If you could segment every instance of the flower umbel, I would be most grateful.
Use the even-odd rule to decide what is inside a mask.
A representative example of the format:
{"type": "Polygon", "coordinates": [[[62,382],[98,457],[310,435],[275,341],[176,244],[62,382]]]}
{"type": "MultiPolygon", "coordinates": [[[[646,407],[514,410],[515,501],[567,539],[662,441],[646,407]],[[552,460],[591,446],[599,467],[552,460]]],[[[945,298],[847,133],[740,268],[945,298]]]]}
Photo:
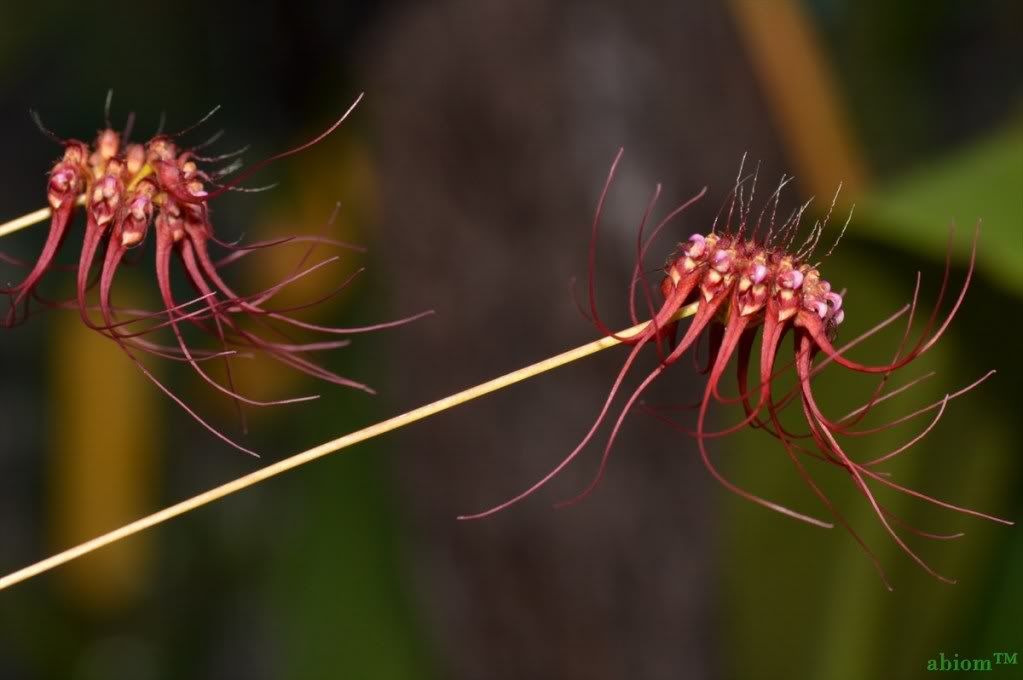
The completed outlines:
{"type": "Polygon", "coordinates": [[[130,121],[123,133],[107,124],[91,146],[76,140],[61,140],[64,154],[51,170],[46,193],[51,210],[50,228],[43,250],[21,283],[0,290],[12,301],[0,324],[10,327],[27,320],[30,300],[53,306],[77,308],[84,324],[114,340],[153,383],[213,434],[242,451],[256,455],[214,428],[151,374],[138,357],[139,351],[188,364],[208,383],[240,405],[267,406],[313,400],[317,395],[261,402],[236,391],[229,358],[240,350],[259,353],[288,366],[328,382],[372,393],[370,387],[335,373],[306,358],[309,353],[346,346],[348,339],[313,342],[294,341],[283,327],[343,336],[401,325],[431,312],[379,324],[356,327],[321,326],[292,317],[290,313],[334,296],[362,270],[358,270],[322,299],[291,309],[269,308],[269,301],[290,283],[338,260],[336,256],[308,265],[314,246],[323,245],[360,250],[354,246],[321,236],[299,236],[242,245],[223,242],[215,236],[209,201],[228,191],[252,191],[238,185],[265,165],[313,146],[339,127],[361,99],[361,95],[343,116],[313,140],[253,165],[227,184],[220,181],[241,168],[240,154],[246,149],[214,156],[201,155],[202,149],[217,140],[219,133],[203,144],[186,148],[179,140],[197,126],[175,134],[158,134],[145,143],[129,143],[130,121]],[[154,232],[156,282],[164,308],[156,312],[115,307],[111,298],[114,278],[128,251],[144,244],[151,226],[154,232]],[[309,244],[291,275],[260,292],[241,296],[224,279],[221,269],[256,251],[290,243],[309,244]],[[85,206],[85,226],[77,269],[75,299],[63,302],[48,301],[36,289],[46,273],[55,268],[55,257],[70,233],[74,210],[79,203],[85,206]],[[171,283],[172,267],[176,259],[198,297],[185,301],[176,301],[171,283]],[[216,340],[219,350],[194,349],[185,341],[184,324],[216,340]],[[223,362],[226,385],[213,378],[200,364],[216,358],[223,362]],[[161,345],[145,336],[168,327],[175,343],[161,345]],[[212,255],[211,244],[229,251],[218,260],[212,255]],[[98,286],[95,303],[90,303],[90,294],[98,286]],[[227,165],[214,170],[213,165],[232,159],[227,165]]]}
{"type": "MultiPolygon", "coordinates": [[[[647,387],[706,335],[710,346],[706,384],[697,411],[695,427],[684,427],[663,410],[642,406],[654,416],[695,439],[705,468],[726,488],[748,500],[798,520],[830,529],[833,524],[791,509],[739,487],[717,469],[708,453],[707,441],[750,427],[763,429],[778,440],[802,479],[837,521],[845,527],[870,557],[886,586],[890,586],[876,557],[813,479],[801,460],[806,455],[843,469],[896,544],[925,571],[942,581],[955,582],[929,567],[896,530],[896,525],[927,539],[952,539],[962,534],[932,534],[910,526],[877,501],[873,487],[881,485],[944,508],[1006,524],[1007,520],[945,502],[897,483],[876,467],[911,448],[937,424],[949,401],[980,385],[993,371],[968,386],[892,422],[868,429],[856,427],[875,406],[922,381],[920,377],[897,389],[885,391],[890,376],[929,350],[943,335],[964,300],[973,272],[979,226],[975,232],[967,274],[948,312],[939,313],[948,292],[950,257],[934,307],[916,341],[910,341],[920,280],[910,304],[840,348],[833,344],[844,318],[843,293],[833,289],[812,259],[832,211],[815,223],[799,247],[794,246],[807,202],[783,222],[776,219],[780,193],[791,178],[784,178],[757,216],[751,212],[757,172],[743,178],[741,168],[723,220],[721,212],[708,233],[691,235],[667,261],[660,287],[662,302],[657,307],[643,277],[643,259],[654,237],[667,223],[705,194],[705,189],[664,218],[644,241],[643,230],[661,190],[656,190],[640,224],[633,279],[630,288],[630,314],[635,324],[637,285],[641,282],[652,320],[643,332],[620,341],[633,345],[593,425],[574,450],[534,485],[503,503],[461,519],[480,519],[505,509],[538,491],[579,455],[607,417],[625,379],[644,346],[656,344],[661,361],[628,396],[613,425],[595,478],[585,490],[557,507],[573,504],[594,491],[604,474],[610,453],[626,415],[636,406],[647,387]],[[842,418],[830,418],[818,407],[812,380],[831,362],[858,373],[881,375],[866,403],[842,418]],[[935,415],[922,431],[902,446],[866,461],[854,460],[840,440],[874,433],[928,413],[935,415]],[[848,350],[905,315],[906,328],[890,363],[867,366],[846,357],[848,350]],[[722,431],[709,431],[706,422],[710,403],[741,403],[746,417],[722,431]],[[733,355],[737,365],[738,397],[722,397],[718,386],[733,355]],[[798,403],[809,431],[794,433],[782,423],[781,412],[798,403]],[[698,309],[680,338],[673,317],[684,305],[696,303],[698,309]],[[793,365],[798,385],[782,394],[776,392],[776,378],[793,365]],[[786,335],[793,336],[794,361],[778,368],[778,356],[786,335]],[[758,371],[751,369],[757,333],[761,339],[758,371]],[[751,372],[758,380],[751,387],[751,372]]],[[[607,177],[592,226],[589,281],[590,317],[601,333],[614,336],[597,314],[594,283],[595,245],[603,205],[621,155],[620,151],[607,177]]]]}

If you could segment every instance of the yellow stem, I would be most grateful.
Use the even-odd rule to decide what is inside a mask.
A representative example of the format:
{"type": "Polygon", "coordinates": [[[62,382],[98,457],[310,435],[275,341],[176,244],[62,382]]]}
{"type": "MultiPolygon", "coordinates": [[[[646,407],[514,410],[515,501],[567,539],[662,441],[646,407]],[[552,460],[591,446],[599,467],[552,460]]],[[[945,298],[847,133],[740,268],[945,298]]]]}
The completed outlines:
{"type": "Polygon", "coordinates": [[[129,192],[134,190],[138,185],[141,180],[147,177],[155,172],[155,169],[147,162],[136,175],[128,184],[127,189],[129,192]]]}
{"type": "MultiPolygon", "coordinates": [[[[44,221],[50,218],[52,211],[50,207],[44,207],[15,219],[0,225],[0,238],[7,236],[16,232],[44,221]]],[[[84,194],[75,199],[78,205],[84,205],[86,200],[84,194]]]]}
{"type": "Polygon", "coordinates": [[[0,226],[0,238],[16,232],[20,230],[46,220],[51,216],[52,211],[50,207],[45,207],[10,221],[0,226]]]}
{"type": "MultiPolygon", "coordinates": [[[[360,430],[325,443],[243,476],[164,509],[0,578],[0,590],[35,576],[108,545],[287,471],[327,455],[434,415],[519,382],[617,345],[624,339],[635,336],[644,330],[650,322],[644,322],[618,333],[617,337],[605,337],[478,385],[360,430]]],[[[680,309],[672,318],[673,322],[696,313],[696,303],[680,309]]]]}

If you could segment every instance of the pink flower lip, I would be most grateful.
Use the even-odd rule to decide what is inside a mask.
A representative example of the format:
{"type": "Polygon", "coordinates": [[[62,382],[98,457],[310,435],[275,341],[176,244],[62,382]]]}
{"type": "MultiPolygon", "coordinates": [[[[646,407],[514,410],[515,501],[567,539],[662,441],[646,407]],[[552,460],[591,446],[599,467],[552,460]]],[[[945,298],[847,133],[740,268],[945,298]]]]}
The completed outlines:
{"type": "Polygon", "coordinates": [[[803,282],[804,277],[801,271],[795,270],[790,270],[781,274],[778,279],[778,285],[784,288],[794,290],[800,288],[803,282]]]}

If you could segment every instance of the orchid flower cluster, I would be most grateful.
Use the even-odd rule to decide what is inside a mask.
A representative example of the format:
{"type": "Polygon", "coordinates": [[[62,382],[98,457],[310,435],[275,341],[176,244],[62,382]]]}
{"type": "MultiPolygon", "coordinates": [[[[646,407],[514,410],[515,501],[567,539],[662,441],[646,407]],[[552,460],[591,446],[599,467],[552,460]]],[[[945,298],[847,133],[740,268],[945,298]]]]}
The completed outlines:
{"type": "Polygon", "coordinates": [[[10,306],[0,323],[8,328],[26,320],[32,299],[53,306],[76,306],[84,324],[116,342],[150,380],[208,430],[237,449],[257,455],[216,430],[151,374],[138,357],[139,352],[189,364],[202,379],[239,405],[268,406],[314,400],[316,395],[270,401],[253,399],[236,391],[229,358],[240,351],[261,353],[289,367],[331,383],[372,393],[370,387],[333,372],[306,357],[311,352],[344,347],[349,339],[308,342],[294,341],[283,327],[341,337],[404,324],[429,312],[390,322],[358,327],[324,326],[297,319],[290,313],[328,299],[350,283],[355,273],[322,299],[291,309],[271,308],[268,303],[283,287],[339,259],[334,256],[307,267],[306,263],[317,244],[361,250],[349,244],[320,236],[297,236],[243,245],[224,242],[215,235],[209,202],[229,190],[241,190],[239,183],[269,163],[313,146],[337,128],[356,104],[327,130],[311,141],[252,166],[226,185],[218,181],[242,167],[239,159],[215,171],[210,165],[239,156],[245,149],[216,156],[201,156],[202,148],[220,137],[189,149],[177,141],[190,129],[174,135],[158,134],[145,143],[128,143],[128,136],[109,127],[99,132],[92,146],[77,140],[60,140],[64,153],[51,169],[46,191],[51,213],[49,233],[39,256],[20,283],[0,291],[10,298],[10,306]],[[310,244],[291,276],[255,294],[240,295],[225,281],[220,269],[259,249],[302,241],[310,244]],[[128,251],[144,244],[151,229],[155,233],[155,279],[164,308],[156,312],[117,308],[111,301],[114,278],[128,251]],[[45,299],[37,290],[44,275],[57,268],[56,256],[72,231],[74,213],[80,204],[84,206],[85,222],[76,274],[76,297],[63,303],[45,299]],[[172,283],[172,263],[177,262],[197,296],[183,301],[175,298],[172,283]],[[181,327],[186,324],[213,338],[221,347],[217,350],[191,348],[181,327]],[[216,358],[225,364],[226,385],[213,378],[202,364],[216,358]],[[176,343],[162,345],[146,337],[160,328],[169,328],[176,343]],[[211,244],[229,251],[219,260],[211,252],[211,244]],[[242,320],[247,318],[264,329],[266,334],[251,330],[242,320]],[[90,292],[98,286],[97,304],[90,302],[90,292]],[[131,328],[148,320],[145,328],[131,328]]]}
{"type": "MultiPolygon", "coordinates": [[[[843,471],[896,544],[923,569],[940,580],[953,582],[932,569],[908,544],[898,528],[924,538],[946,540],[963,534],[935,534],[911,526],[879,502],[874,490],[881,486],[946,509],[1006,524],[1007,520],[947,502],[900,484],[880,466],[910,449],[937,425],[949,401],[973,389],[993,373],[891,422],[869,428],[859,425],[878,405],[924,380],[920,376],[895,389],[888,388],[890,377],[930,350],[946,332],[966,296],[974,269],[978,229],[975,233],[967,273],[947,312],[940,313],[949,293],[951,258],[949,254],[935,303],[918,338],[911,340],[920,287],[919,274],[911,303],[841,347],[834,345],[847,311],[845,295],[822,276],[822,265],[846,230],[819,260],[813,259],[838,197],[797,247],[806,202],[785,219],[778,220],[779,197],[790,178],[784,178],[755,217],[752,208],[758,173],[739,177],[709,230],[689,235],[668,257],[659,286],[660,303],[646,280],[644,260],[658,233],[705,194],[706,189],[670,212],[647,235],[643,234],[661,192],[658,186],[640,223],[628,303],[634,329],[616,334],[601,320],[596,303],[596,245],[602,210],[622,153],[618,153],[605,182],[591,226],[589,261],[589,318],[603,337],[632,346],[592,426],[572,452],[536,483],[503,503],[459,519],[478,519],[498,513],[539,491],[582,453],[605,421],[640,353],[655,345],[660,360],[629,394],[614,421],[593,481],[565,506],[588,496],[600,483],[624,419],[637,406],[695,440],[703,465],[720,484],[745,499],[808,524],[829,528],[835,523],[796,511],[740,487],[719,471],[708,452],[708,442],[751,426],[774,437],[802,480],[837,522],[846,528],[871,559],[885,584],[889,584],[878,560],[812,476],[803,459],[815,459],[843,471]],[[706,336],[710,350],[705,383],[693,426],[640,400],[649,386],[706,336]],[[880,378],[864,404],[838,419],[824,413],[814,392],[815,378],[830,364],[880,378]],[[866,460],[848,453],[845,440],[885,430],[929,413],[935,415],[919,433],[899,447],[866,460]],[[889,363],[869,365],[847,358],[848,351],[905,315],[906,327],[889,363]],[[707,426],[711,405],[740,403],[744,417],[717,432],[707,426]],[[738,396],[722,396],[721,381],[734,358],[738,396]],[[797,409],[806,431],[796,431],[781,418],[788,409],[797,409]],[[794,366],[796,386],[779,391],[778,378],[794,366]],[[641,324],[636,300],[641,289],[650,319],[641,324]],[[791,361],[778,360],[789,335],[794,343],[791,361]],[[688,326],[680,332],[681,319],[692,316],[688,326]]],[[[29,269],[22,281],[0,290],[11,302],[0,324],[11,328],[28,318],[30,302],[77,309],[84,324],[115,342],[153,383],[213,434],[242,451],[256,455],[212,426],[157,379],[140,360],[140,353],[186,363],[206,382],[241,406],[269,406],[310,400],[316,395],[261,402],[236,390],[229,359],[240,352],[257,353],[324,381],[369,392],[370,388],[311,361],[307,354],[348,345],[348,338],[304,342],[291,337],[292,330],[343,336],[402,325],[432,312],[367,326],[339,327],[314,324],[291,314],[329,298],[350,283],[355,273],[320,300],[292,308],[271,307],[270,302],[284,287],[339,258],[307,264],[316,245],[357,248],[322,236],[295,236],[243,245],[219,240],[212,224],[210,202],[239,184],[269,163],[316,145],[343,122],[359,101],[317,138],[249,167],[226,184],[220,181],[241,169],[240,151],[208,157],[200,152],[214,140],[190,148],[180,141],[189,130],[136,144],[107,124],[91,146],[78,140],[60,140],[64,153],[51,169],[46,189],[51,225],[39,258],[31,265],[3,255],[0,259],[29,269]],[[290,276],[254,294],[240,294],[223,278],[222,269],[255,251],[297,241],[310,244],[290,276]],[[129,250],[142,246],[154,230],[155,278],[163,308],[152,312],[113,305],[113,281],[129,250]],[[64,267],[55,260],[70,235],[77,206],[85,212],[74,299],[50,301],[37,290],[46,273],[64,267]],[[183,300],[175,297],[171,274],[176,265],[197,296],[183,300]],[[184,328],[196,329],[217,344],[215,349],[194,349],[185,339],[184,328]],[[226,385],[212,376],[203,364],[222,360],[226,385]],[[160,328],[170,331],[174,344],[159,344],[149,336],[160,328]],[[228,166],[213,170],[213,165],[232,159],[228,166]],[[214,246],[228,252],[215,258],[214,246]]],[[[472,399],[545,369],[542,362],[281,461],[261,472],[174,507],[178,514],[317,457],[472,399]]],[[[549,361],[569,355],[591,353],[585,346],[549,361]]]]}
{"type": "MultiPolygon", "coordinates": [[[[589,277],[590,317],[600,332],[633,346],[596,419],[577,447],[539,481],[503,503],[461,519],[477,519],[497,513],[537,492],[585,450],[608,415],[626,377],[643,348],[656,343],[661,360],[628,397],[612,427],[596,476],[586,490],[556,507],[573,504],[593,492],[604,475],[612,447],[626,416],[637,404],[673,428],[694,438],[704,466],[722,486],[748,500],[803,522],[831,529],[833,523],[796,511],[739,487],[717,470],[706,443],[748,427],[761,428],[775,438],[809,489],[864,549],[887,587],[891,588],[877,558],[812,477],[801,458],[812,457],[844,470],[896,544],[925,571],[943,581],[954,582],[933,570],[905,541],[896,526],[922,537],[939,540],[957,538],[963,534],[935,534],[912,527],[879,502],[873,488],[880,485],[947,509],[1005,524],[1012,522],[977,511],[960,507],[899,484],[877,467],[908,450],[936,426],[949,400],[964,394],[989,377],[993,370],[965,388],[891,422],[870,428],[855,428],[878,404],[922,381],[920,377],[899,388],[884,392],[890,376],[931,349],[947,329],[964,299],[975,267],[976,231],[967,274],[951,307],[939,322],[939,311],[948,291],[951,258],[946,258],[945,271],[934,307],[918,340],[909,342],[920,284],[919,275],[911,304],[840,348],[832,344],[845,317],[842,295],[820,274],[820,264],[812,259],[834,207],[812,227],[800,246],[794,246],[808,202],[783,221],[777,222],[778,197],[791,178],[784,178],[754,220],[752,205],[757,173],[738,178],[729,199],[727,217],[720,226],[721,211],[708,234],[695,233],[677,247],[663,268],[660,307],[654,305],[651,291],[645,290],[652,319],[642,331],[629,337],[618,336],[602,322],[597,312],[594,281],[595,247],[601,210],[622,153],[618,155],[607,178],[592,227],[589,277]],[[649,386],[704,336],[709,339],[708,378],[698,405],[695,427],[685,427],[663,409],[650,407],[639,400],[649,386]],[[855,372],[882,376],[866,403],[842,418],[831,418],[819,406],[813,390],[814,378],[831,362],[855,372]],[[930,412],[936,415],[921,432],[897,448],[862,462],[853,458],[839,439],[876,433],[930,412]],[[845,357],[846,352],[906,314],[906,329],[890,363],[868,366],[845,357]],[[745,416],[735,424],[716,432],[707,429],[708,410],[713,403],[741,403],[745,416]],[[808,431],[794,432],[782,422],[781,412],[798,403],[808,431]],[[734,356],[739,396],[723,397],[719,385],[734,356]],[[785,394],[776,395],[775,384],[785,369],[794,365],[798,384],[785,394]],[[793,362],[778,369],[782,340],[791,334],[794,350],[793,362]],[[688,306],[696,307],[689,326],[679,335],[679,313],[688,306]],[[760,334],[759,371],[752,368],[756,335],[760,334]]],[[[640,224],[630,296],[630,316],[638,324],[636,305],[637,283],[645,284],[643,259],[655,236],[672,220],[703,196],[706,189],[670,213],[644,241],[643,230],[661,190],[658,186],[640,224]]],[[[844,225],[826,257],[842,237],[844,225]]]]}

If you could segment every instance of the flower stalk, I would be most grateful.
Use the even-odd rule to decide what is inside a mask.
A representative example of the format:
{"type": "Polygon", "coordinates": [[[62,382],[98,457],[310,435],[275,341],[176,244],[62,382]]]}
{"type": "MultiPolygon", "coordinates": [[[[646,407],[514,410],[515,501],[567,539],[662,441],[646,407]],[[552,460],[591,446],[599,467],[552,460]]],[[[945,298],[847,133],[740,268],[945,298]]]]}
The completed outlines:
{"type": "MultiPolygon", "coordinates": [[[[138,533],[310,462],[448,410],[475,399],[497,391],[620,344],[624,341],[642,334],[651,322],[644,322],[543,360],[362,429],[296,454],[183,501],[4,576],[0,580],[0,591],[138,533]]],[[[679,309],[668,321],[673,322],[695,315],[698,304],[692,304],[679,309]]]]}
{"type": "Polygon", "coordinates": [[[48,235],[37,259],[31,264],[0,255],[0,259],[28,270],[20,281],[0,290],[10,303],[0,327],[9,328],[28,320],[33,302],[52,308],[76,308],[84,325],[115,342],[148,380],[212,434],[237,450],[259,457],[258,453],[237,442],[208,421],[155,377],[142,359],[148,355],[188,364],[206,383],[233,401],[244,432],[247,428],[245,407],[272,407],[317,399],[317,394],[270,400],[255,399],[236,390],[232,357],[255,354],[336,385],[373,393],[369,386],[329,371],[308,354],[348,346],[349,338],[307,342],[291,338],[290,331],[350,336],[400,326],[433,313],[429,310],[397,320],[349,327],[322,326],[291,315],[320,303],[341,291],[364,270],[358,269],[331,292],[317,300],[286,308],[274,307],[270,301],[291,283],[341,259],[336,255],[310,264],[312,252],[319,244],[361,252],[361,247],[321,236],[296,235],[268,241],[242,244],[225,242],[216,236],[209,202],[228,191],[259,191],[239,185],[267,165],[315,146],[339,128],[363,98],[361,93],[338,120],[315,138],[242,169],[241,149],[210,157],[204,149],[219,139],[219,134],[192,146],[186,136],[214,114],[218,106],[190,128],[170,135],[159,132],[145,143],[130,143],[130,123],[120,132],[110,127],[108,99],[107,127],[99,132],[93,144],[61,138],[46,129],[36,116],[37,125],[64,149],[62,158],[52,167],[47,184],[48,209],[38,210],[4,225],[0,235],[6,235],[50,218],[48,235]],[[303,242],[308,245],[291,275],[259,293],[240,294],[229,284],[223,268],[256,251],[303,242]],[[142,245],[151,230],[155,241],[155,277],[163,308],[159,310],[129,310],[113,303],[115,276],[129,251],[142,245]],[[57,268],[56,258],[70,233],[78,234],[73,222],[77,204],[85,205],[85,222],[76,274],[76,295],[73,299],[53,301],[36,290],[48,273],[57,268]],[[188,300],[175,299],[173,281],[176,267],[199,297],[188,300]],[[196,347],[187,339],[192,331],[217,343],[217,349],[196,347]],[[165,345],[146,337],[163,328],[173,333],[173,342],[165,345]],[[202,364],[218,359],[225,377],[216,379],[202,364]],[[226,249],[227,255],[217,255],[215,248],[226,249]],[[241,170],[241,174],[226,182],[225,178],[241,170]],[[212,167],[230,159],[228,166],[212,167]]]}
{"type": "MultiPolygon", "coordinates": [[[[50,219],[52,212],[50,207],[44,207],[7,222],[0,226],[0,237],[4,237],[17,232],[25,228],[36,225],[50,219]]],[[[85,201],[85,197],[83,193],[78,199],[77,204],[84,205],[85,201]]]]}

